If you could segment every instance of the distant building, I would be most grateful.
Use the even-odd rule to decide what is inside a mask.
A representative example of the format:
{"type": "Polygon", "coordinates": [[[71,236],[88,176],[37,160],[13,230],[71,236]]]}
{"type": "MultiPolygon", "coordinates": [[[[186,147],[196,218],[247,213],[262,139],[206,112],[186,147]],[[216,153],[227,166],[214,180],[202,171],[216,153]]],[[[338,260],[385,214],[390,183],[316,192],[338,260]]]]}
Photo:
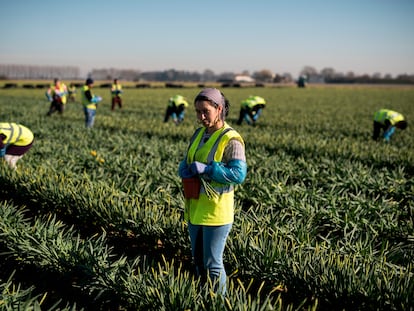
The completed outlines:
{"type": "Polygon", "coordinates": [[[306,80],[309,83],[316,83],[320,84],[321,83],[325,83],[325,79],[322,75],[318,74],[308,74],[306,80]]]}
{"type": "Polygon", "coordinates": [[[247,75],[235,75],[234,80],[234,82],[239,83],[255,83],[255,79],[254,79],[251,77],[247,75]]]}

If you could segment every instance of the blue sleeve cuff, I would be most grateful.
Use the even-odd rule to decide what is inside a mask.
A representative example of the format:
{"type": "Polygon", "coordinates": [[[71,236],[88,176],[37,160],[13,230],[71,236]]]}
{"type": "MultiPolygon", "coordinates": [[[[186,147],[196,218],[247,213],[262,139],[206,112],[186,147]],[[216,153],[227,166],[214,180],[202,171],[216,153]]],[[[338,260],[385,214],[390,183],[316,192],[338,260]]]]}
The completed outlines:
{"type": "Polygon", "coordinates": [[[213,180],[220,183],[225,184],[241,184],[245,180],[247,172],[247,166],[246,162],[239,160],[231,160],[226,164],[219,162],[212,162],[209,166],[207,175],[213,180]]]}
{"type": "Polygon", "coordinates": [[[393,126],[391,127],[384,133],[383,138],[387,141],[389,141],[391,137],[394,133],[396,128],[394,127],[396,126],[393,126]]]}

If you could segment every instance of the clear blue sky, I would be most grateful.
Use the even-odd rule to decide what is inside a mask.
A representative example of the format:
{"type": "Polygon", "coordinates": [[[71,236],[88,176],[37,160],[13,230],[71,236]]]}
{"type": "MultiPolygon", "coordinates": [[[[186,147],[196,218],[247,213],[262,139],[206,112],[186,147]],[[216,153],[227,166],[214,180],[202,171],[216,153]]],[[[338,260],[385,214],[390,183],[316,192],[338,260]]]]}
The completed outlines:
{"type": "Polygon", "coordinates": [[[352,71],[357,74],[414,74],[414,0],[220,0],[111,0],[84,0],[60,1],[38,0],[0,0],[0,64],[54,65],[77,66],[85,74],[92,69],[107,68],[132,69],[146,71],[171,69],[202,72],[208,68],[218,74],[224,72],[258,71],[264,69],[280,74],[288,72],[296,77],[304,66],[311,66],[318,70],[329,67],[338,72],[346,73],[352,71]]]}

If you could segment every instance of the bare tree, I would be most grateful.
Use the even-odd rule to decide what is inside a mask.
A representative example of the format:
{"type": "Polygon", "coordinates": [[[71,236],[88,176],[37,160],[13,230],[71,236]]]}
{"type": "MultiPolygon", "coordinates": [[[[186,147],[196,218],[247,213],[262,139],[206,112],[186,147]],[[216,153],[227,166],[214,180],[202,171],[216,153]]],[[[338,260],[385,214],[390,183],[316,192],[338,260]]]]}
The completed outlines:
{"type": "Polygon", "coordinates": [[[355,75],[353,71],[349,71],[348,73],[347,71],[346,77],[349,78],[355,78],[355,75]]]}
{"type": "Polygon", "coordinates": [[[317,75],[318,73],[316,69],[314,67],[310,66],[306,66],[301,70],[300,75],[313,76],[317,75]]]}
{"type": "Polygon", "coordinates": [[[263,69],[263,70],[256,72],[253,74],[253,78],[260,82],[272,82],[274,75],[271,71],[267,69],[263,69]]]}
{"type": "Polygon", "coordinates": [[[201,79],[203,82],[208,81],[214,81],[215,79],[215,75],[213,71],[209,69],[206,69],[201,76],[201,79]]]}
{"type": "Polygon", "coordinates": [[[377,72],[373,74],[372,77],[372,78],[377,79],[381,79],[382,76],[381,73],[377,72]]]}
{"type": "Polygon", "coordinates": [[[329,67],[322,69],[320,73],[321,73],[322,76],[326,79],[330,79],[334,78],[336,74],[334,69],[329,67]]]}

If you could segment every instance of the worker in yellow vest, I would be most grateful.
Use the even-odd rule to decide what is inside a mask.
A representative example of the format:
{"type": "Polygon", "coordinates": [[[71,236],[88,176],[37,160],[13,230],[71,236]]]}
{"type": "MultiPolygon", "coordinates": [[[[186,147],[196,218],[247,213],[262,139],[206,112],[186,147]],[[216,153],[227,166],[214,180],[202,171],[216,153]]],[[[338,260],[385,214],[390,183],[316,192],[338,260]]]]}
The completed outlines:
{"type": "Polygon", "coordinates": [[[94,83],[93,79],[89,78],[88,78],[85,83],[86,84],[82,87],[82,91],[81,93],[82,97],[81,101],[84,109],[86,128],[92,128],[94,124],[96,113],[97,106],[98,104],[102,99],[102,97],[94,95],[92,92],[93,84],[94,83]]]}
{"type": "Polygon", "coordinates": [[[202,126],[195,131],[190,141],[185,158],[179,165],[179,175],[183,180],[185,202],[184,217],[187,222],[191,244],[192,255],[197,275],[206,282],[209,278],[214,286],[213,290],[219,294],[224,294],[226,290],[226,273],[223,262],[223,255],[226,242],[234,221],[234,190],[236,185],[241,183],[245,180],[247,168],[244,142],[240,134],[228,125],[225,121],[229,108],[229,103],[218,89],[212,88],[206,88],[195,97],[195,108],[198,121],[202,126]]]}
{"type": "Polygon", "coordinates": [[[112,103],[111,110],[114,111],[115,107],[118,105],[121,110],[122,107],[122,99],[121,94],[123,93],[122,89],[122,85],[118,82],[118,79],[114,79],[111,89],[112,103]]]}
{"type": "Polygon", "coordinates": [[[175,95],[171,97],[170,97],[168,101],[168,104],[164,120],[165,124],[169,119],[171,117],[176,125],[178,125],[184,121],[185,111],[185,110],[188,106],[188,103],[186,99],[181,95],[175,95]]]}
{"type": "Polygon", "coordinates": [[[4,122],[0,122],[0,158],[3,158],[6,162],[11,168],[16,169],[16,165],[18,160],[22,158],[25,153],[29,151],[33,144],[34,140],[34,136],[31,130],[21,124],[4,122]]]}
{"type": "Polygon", "coordinates": [[[407,122],[402,114],[398,112],[392,110],[386,109],[381,109],[374,113],[373,134],[372,138],[377,141],[380,136],[381,130],[384,132],[382,136],[385,142],[389,142],[391,137],[395,132],[396,128],[403,130],[407,127],[407,122]]]}
{"type": "Polygon", "coordinates": [[[63,113],[67,100],[67,95],[68,93],[67,86],[57,78],[55,78],[53,83],[48,89],[45,94],[50,103],[50,107],[48,112],[47,116],[53,115],[52,114],[57,111],[61,114],[63,113]]]}
{"type": "Polygon", "coordinates": [[[239,125],[243,124],[242,123],[244,119],[248,125],[252,125],[255,126],[258,119],[262,113],[263,109],[265,108],[266,102],[264,98],[259,96],[249,96],[249,97],[241,102],[241,104],[239,118],[237,122],[238,126],[239,125]]]}

